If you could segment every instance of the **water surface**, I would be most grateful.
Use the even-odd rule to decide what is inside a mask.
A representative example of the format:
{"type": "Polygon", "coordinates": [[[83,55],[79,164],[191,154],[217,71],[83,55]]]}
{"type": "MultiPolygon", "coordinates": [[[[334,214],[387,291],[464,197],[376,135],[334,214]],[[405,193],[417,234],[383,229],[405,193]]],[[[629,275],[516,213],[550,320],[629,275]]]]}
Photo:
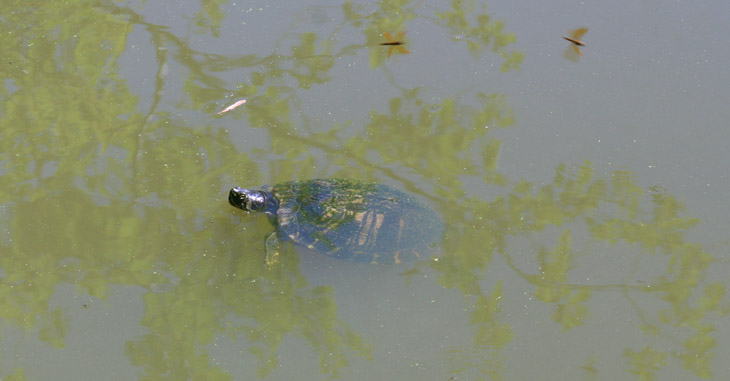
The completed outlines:
{"type": "Polygon", "coordinates": [[[205,2],[173,6],[147,2],[88,1],[1,6],[0,163],[0,379],[351,379],[659,379],[728,378],[728,319],[728,143],[730,139],[727,78],[729,5],[614,2],[592,5],[565,1],[544,5],[459,1],[448,3],[405,1],[369,2],[205,2]],[[264,239],[273,229],[264,216],[242,213],[227,205],[227,189],[322,177],[342,177],[376,181],[401,188],[435,209],[446,225],[437,259],[391,267],[345,262],[287,244],[278,268],[264,267],[264,239]],[[588,27],[580,58],[564,59],[569,29],[588,27]],[[216,113],[242,98],[247,103],[222,115],[216,113]],[[401,32],[403,45],[380,45],[401,32]]]}

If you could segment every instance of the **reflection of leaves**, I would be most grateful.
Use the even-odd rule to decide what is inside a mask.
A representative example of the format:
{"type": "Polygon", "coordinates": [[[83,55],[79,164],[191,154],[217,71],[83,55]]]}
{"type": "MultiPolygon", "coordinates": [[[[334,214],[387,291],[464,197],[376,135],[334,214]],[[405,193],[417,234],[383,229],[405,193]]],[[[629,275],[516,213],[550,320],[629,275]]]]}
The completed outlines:
{"type": "Polygon", "coordinates": [[[563,286],[567,281],[567,276],[573,261],[570,233],[566,230],[562,234],[556,247],[549,251],[541,250],[540,255],[540,276],[535,276],[536,289],[535,296],[538,300],[556,304],[556,310],[552,318],[565,329],[581,325],[588,314],[587,307],[581,303],[589,301],[591,293],[589,289],[572,290],[563,286]]]}
{"type": "MultiPolygon", "coordinates": [[[[305,339],[319,355],[321,371],[336,377],[340,370],[349,364],[347,349],[353,350],[359,356],[370,357],[370,349],[367,343],[345,323],[337,318],[337,310],[331,287],[317,287],[309,290],[305,279],[299,275],[295,277],[281,277],[283,273],[296,272],[297,259],[291,249],[288,257],[278,269],[270,277],[276,281],[259,279],[256,283],[249,283],[241,289],[241,285],[225,290],[232,292],[226,299],[239,301],[230,305],[235,307],[238,316],[247,317],[252,320],[238,327],[233,327],[232,332],[239,332],[245,334],[253,344],[250,351],[257,356],[263,365],[258,372],[260,376],[267,376],[278,364],[277,349],[287,332],[296,333],[305,339]]],[[[263,265],[262,259],[258,260],[263,265]]]]}
{"type": "Polygon", "coordinates": [[[203,31],[209,31],[213,36],[218,37],[220,36],[220,25],[226,15],[221,9],[221,5],[225,5],[229,2],[226,0],[201,0],[201,9],[196,14],[195,19],[195,25],[203,31]]]}
{"type": "Polygon", "coordinates": [[[479,326],[474,341],[476,345],[485,345],[494,348],[499,348],[507,344],[511,341],[513,334],[510,325],[498,322],[499,314],[503,311],[499,306],[501,300],[503,300],[502,286],[500,281],[495,287],[491,294],[477,297],[474,303],[474,310],[471,314],[471,319],[470,323],[479,326]]]}
{"type": "Polygon", "coordinates": [[[703,325],[694,335],[683,342],[686,352],[677,355],[683,362],[684,367],[698,377],[705,378],[712,378],[711,365],[710,360],[714,357],[712,351],[717,345],[717,340],[709,334],[714,332],[714,326],[710,325],[703,325]]]}
{"type": "MultiPolygon", "coordinates": [[[[667,303],[667,309],[660,311],[655,322],[646,321],[642,328],[646,334],[655,338],[673,334],[674,328],[666,330],[661,325],[681,325],[691,338],[682,341],[682,349],[676,356],[684,361],[685,368],[698,377],[709,377],[716,340],[714,336],[714,325],[708,323],[709,311],[722,313],[725,288],[716,284],[708,285],[701,294],[698,288],[712,259],[699,245],[687,243],[684,237],[686,231],[697,224],[698,220],[682,215],[684,207],[674,198],[664,193],[650,195],[651,209],[646,211],[646,203],[642,203],[642,191],[629,171],[617,171],[610,175],[611,183],[595,177],[591,163],[586,163],[576,170],[569,170],[564,166],[557,168],[554,184],[543,186],[536,190],[532,184],[525,182],[517,184],[504,204],[493,203],[490,208],[491,219],[508,223],[497,230],[525,233],[542,231],[549,226],[562,226],[580,219],[584,220],[593,240],[616,244],[621,243],[638,244],[644,254],[660,253],[669,258],[665,272],[658,276],[652,287],[641,289],[659,291],[657,297],[667,303]]],[[[557,247],[540,252],[540,275],[530,275],[515,266],[506,252],[503,256],[514,270],[536,287],[536,298],[545,302],[558,304],[553,318],[566,329],[580,323],[590,313],[584,303],[598,291],[614,289],[610,286],[570,284],[568,271],[575,271],[570,234],[564,228],[557,247]]],[[[636,367],[633,372],[641,377],[651,378],[654,371],[665,365],[664,355],[659,356],[652,352],[634,353],[628,350],[626,356],[638,361],[649,361],[652,365],[644,368],[636,367]]],[[[630,286],[618,286],[629,296],[630,286]]]]}
{"type": "Polygon", "coordinates": [[[502,378],[503,362],[500,356],[500,350],[512,340],[513,333],[510,325],[499,321],[502,310],[499,305],[503,299],[502,286],[500,281],[489,295],[482,295],[480,291],[474,291],[470,323],[476,327],[473,345],[450,349],[449,354],[449,365],[451,373],[468,375],[467,370],[472,369],[478,369],[482,375],[497,379],[502,378]]]}
{"type": "Polygon", "coordinates": [[[228,379],[229,377],[218,367],[212,366],[206,352],[198,350],[199,346],[209,344],[217,326],[213,320],[215,309],[203,299],[199,299],[206,291],[203,287],[193,291],[186,287],[180,287],[181,293],[154,294],[150,292],[144,296],[145,304],[147,311],[143,324],[153,330],[154,334],[148,334],[139,340],[127,343],[126,353],[134,365],[144,367],[147,377],[160,377],[165,376],[176,379],[228,379]]]}
{"type": "Polygon", "coordinates": [[[359,28],[361,27],[364,16],[358,13],[355,6],[352,1],[347,1],[343,3],[342,8],[346,21],[352,24],[354,27],[359,28]]]}
{"type": "Polygon", "coordinates": [[[662,367],[666,365],[666,353],[655,350],[649,347],[645,347],[642,351],[638,352],[628,349],[624,353],[624,357],[628,360],[631,367],[630,372],[635,375],[641,380],[654,380],[654,373],[662,367]]]}
{"type": "Polygon", "coordinates": [[[564,329],[573,328],[573,327],[583,325],[585,320],[588,316],[588,307],[583,304],[590,299],[591,292],[587,289],[582,289],[565,296],[563,297],[568,299],[563,303],[558,304],[555,312],[553,315],[553,320],[560,324],[564,329]]]}
{"type": "Polygon", "coordinates": [[[3,380],[10,381],[23,381],[28,379],[25,375],[24,369],[20,368],[22,369],[13,369],[13,372],[6,375],[3,379],[3,380]]]}
{"type": "MultiPolygon", "coordinates": [[[[220,300],[210,287],[199,287],[215,279],[210,267],[188,268],[212,248],[211,229],[201,229],[223,204],[218,192],[236,179],[258,182],[258,167],[247,155],[237,153],[225,131],[204,127],[189,128],[153,109],[149,118],[135,111],[136,100],[111,69],[121,54],[127,29],[110,27],[107,31],[72,30],[81,36],[78,43],[84,53],[77,58],[54,54],[75,51],[49,49],[55,42],[38,39],[22,45],[32,46],[28,70],[35,70],[33,64],[43,65],[61,80],[47,87],[48,76],[19,74],[14,82],[18,89],[3,103],[2,162],[8,164],[2,185],[3,219],[10,218],[2,235],[4,255],[0,260],[4,278],[0,284],[1,314],[4,320],[29,329],[40,323],[39,336],[53,345],[62,348],[67,326],[59,310],[48,311],[48,301],[58,283],[74,283],[95,297],[105,298],[109,285],[164,286],[173,283],[167,278],[184,279],[176,286],[164,287],[172,292],[145,294],[146,314],[143,323],[152,333],[128,344],[127,352],[133,363],[145,367],[148,376],[178,375],[182,378],[218,379],[229,377],[210,361],[205,346],[220,332],[225,310],[219,305],[200,302],[220,300]],[[107,46],[106,55],[90,47],[107,46]],[[50,108],[27,105],[55,105],[50,108]]],[[[358,335],[337,319],[331,295],[316,290],[314,300],[305,293],[294,311],[299,329],[323,357],[332,353],[334,357],[321,361],[324,370],[334,375],[343,365],[348,345],[364,355],[368,350],[358,335]],[[314,313],[308,313],[310,308],[321,308],[314,313]]],[[[289,304],[270,304],[260,300],[261,315],[239,314],[269,322],[279,309],[290,312],[289,304]]],[[[153,42],[179,41],[159,29],[149,29],[161,32],[153,42]]],[[[268,124],[282,107],[264,110],[268,124]]],[[[284,325],[271,335],[280,337],[294,328],[284,325]]],[[[112,26],[99,16],[100,23],[79,23],[91,26],[112,26]]],[[[239,296],[241,285],[232,283],[229,290],[239,296]]],[[[227,262],[216,262],[216,268],[227,270],[227,262]]],[[[164,86],[162,70],[157,85],[164,86]]],[[[267,348],[275,357],[277,346],[267,348]]]]}
{"type": "Polygon", "coordinates": [[[452,349],[449,354],[450,373],[465,373],[470,368],[479,369],[483,376],[493,378],[502,378],[503,362],[500,357],[500,350],[512,340],[513,333],[510,325],[499,321],[502,310],[499,305],[503,299],[502,286],[500,281],[489,295],[479,295],[475,297],[472,307],[470,323],[476,327],[476,331],[472,346],[452,349]]]}
{"type": "Polygon", "coordinates": [[[500,20],[493,20],[487,11],[486,6],[482,5],[481,13],[475,14],[475,6],[474,1],[453,0],[451,4],[452,8],[446,12],[437,13],[437,17],[450,29],[452,34],[465,41],[470,53],[476,57],[480,55],[483,48],[491,46],[490,50],[498,54],[505,60],[501,68],[502,72],[519,68],[524,56],[521,52],[517,51],[510,52],[505,48],[515,42],[515,34],[503,33],[504,22],[500,20]]]}
{"type": "Polygon", "coordinates": [[[493,148],[500,143],[483,143],[490,125],[505,127],[513,124],[513,115],[501,96],[479,94],[479,108],[457,105],[453,99],[445,99],[438,105],[427,105],[420,99],[418,90],[413,90],[405,93],[405,97],[390,99],[389,114],[372,111],[370,117],[371,121],[366,127],[367,141],[362,138],[355,138],[346,143],[348,151],[361,152],[364,147],[368,147],[380,157],[385,165],[396,162],[427,177],[436,179],[452,192],[459,192],[459,176],[472,175],[495,176],[489,167],[480,170],[474,163],[478,158],[473,154],[483,150],[483,160],[493,160],[497,155],[493,148]],[[419,131],[415,136],[412,131],[419,131]]]}
{"type": "MultiPolygon", "coordinates": [[[[172,292],[145,295],[146,316],[142,323],[152,332],[127,344],[127,352],[135,365],[144,366],[148,375],[156,377],[165,374],[175,374],[174,378],[185,379],[199,377],[203,379],[226,376],[219,368],[211,366],[206,351],[200,349],[226,337],[237,343],[244,336],[248,338],[249,352],[259,358],[258,376],[264,377],[278,366],[278,347],[286,335],[291,333],[299,335],[319,354],[322,371],[334,376],[348,364],[349,349],[359,356],[369,357],[369,348],[359,335],[338,318],[331,287],[308,288],[306,279],[295,274],[298,262],[292,252],[285,252],[286,260],[274,273],[264,270],[263,256],[259,255],[262,245],[255,245],[247,251],[235,245],[236,239],[231,239],[232,232],[206,230],[201,238],[211,234],[222,235],[213,239],[230,241],[232,250],[229,255],[220,254],[196,264],[194,272],[187,272],[172,292]]],[[[249,227],[245,233],[261,238],[271,228],[264,218],[260,227],[249,227]]]]}
{"type": "Polygon", "coordinates": [[[596,368],[597,358],[595,357],[590,357],[579,367],[584,371],[584,375],[583,380],[593,380],[597,379],[598,373],[598,369],[596,368]]]}
{"type": "Polygon", "coordinates": [[[39,333],[39,337],[44,341],[49,343],[54,346],[60,348],[65,346],[64,342],[67,332],[67,323],[65,320],[61,311],[57,309],[47,314],[42,317],[41,325],[39,333]]]}
{"type": "MultiPolygon", "coordinates": [[[[449,367],[449,373],[463,376],[468,379],[471,374],[467,372],[472,369],[476,369],[481,373],[481,377],[487,377],[490,379],[503,379],[504,366],[503,361],[499,358],[499,354],[496,349],[485,346],[479,346],[474,345],[470,346],[459,347],[449,350],[447,359],[449,367]]],[[[462,378],[452,377],[452,380],[462,378]]]]}
{"type": "Polygon", "coordinates": [[[325,45],[323,54],[318,56],[315,44],[317,38],[314,33],[306,33],[301,35],[301,46],[296,46],[292,47],[293,57],[296,59],[294,64],[295,68],[287,72],[293,77],[299,80],[300,87],[306,89],[310,88],[314,84],[320,84],[328,82],[331,79],[325,74],[331,70],[334,65],[334,59],[328,56],[330,48],[328,43],[325,45]]]}

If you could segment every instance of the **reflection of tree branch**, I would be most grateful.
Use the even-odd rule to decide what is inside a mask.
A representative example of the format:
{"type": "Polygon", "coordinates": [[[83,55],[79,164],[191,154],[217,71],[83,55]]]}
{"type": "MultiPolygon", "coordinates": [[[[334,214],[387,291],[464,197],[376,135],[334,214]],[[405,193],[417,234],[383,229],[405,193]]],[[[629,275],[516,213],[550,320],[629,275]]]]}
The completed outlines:
{"type": "MultiPolygon", "coordinates": [[[[443,200],[432,193],[427,192],[421,187],[414,182],[400,175],[394,170],[381,165],[377,165],[372,161],[351,153],[344,149],[339,149],[330,144],[323,143],[316,139],[301,135],[281,134],[276,138],[285,141],[293,142],[297,144],[305,144],[307,147],[316,148],[325,153],[330,157],[340,157],[348,159],[356,163],[362,167],[367,168],[381,172],[388,178],[397,181],[402,184],[404,188],[413,193],[419,194],[435,203],[441,203],[443,200]]],[[[267,115],[258,115],[267,121],[269,125],[275,128],[281,125],[279,121],[267,115]]]]}
{"type": "Polygon", "coordinates": [[[108,9],[111,14],[120,15],[126,17],[132,24],[144,26],[156,43],[154,44],[159,51],[166,43],[172,44],[178,53],[177,57],[179,61],[184,63],[194,76],[209,85],[219,88],[224,88],[224,82],[218,78],[209,74],[204,70],[204,64],[196,61],[194,57],[203,57],[207,61],[212,60],[216,55],[198,51],[193,49],[176,35],[166,30],[166,27],[149,23],[145,21],[143,16],[128,8],[123,8],[111,3],[104,3],[103,7],[108,9]]]}
{"type": "Polygon", "coordinates": [[[505,252],[499,252],[505,263],[521,278],[530,284],[537,287],[544,287],[553,288],[557,290],[577,291],[579,290],[602,291],[618,291],[622,292],[631,291],[647,291],[650,287],[652,292],[662,292],[663,287],[652,287],[645,285],[608,284],[593,284],[589,285],[572,283],[557,283],[545,280],[538,276],[527,273],[515,265],[510,255],[505,252]]]}
{"type": "MultiPolygon", "coordinates": [[[[151,34],[152,38],[152,44],[155,48],[158,66],[158,69],[155,78],[155,89],[152,103],[136,130],[136,139],[137,143],[134,145],[134,149],[130,152],[131,160],[130,166],[131,170],[131,184],[137,184],[138,174],[138,161],[142,144],[140,139],[144,139],[144,128],[150,123],[152,118],[156,115],[158,107],[162,100],[168,68],[167,59],[167,50],[163,48],[163,44],[158,34],[151,34]]],[[[137,193],[137,188],[133,188],[133,192],[137,193]]],[[[135,194],[135,199],[139,196],[135,194]]]]}

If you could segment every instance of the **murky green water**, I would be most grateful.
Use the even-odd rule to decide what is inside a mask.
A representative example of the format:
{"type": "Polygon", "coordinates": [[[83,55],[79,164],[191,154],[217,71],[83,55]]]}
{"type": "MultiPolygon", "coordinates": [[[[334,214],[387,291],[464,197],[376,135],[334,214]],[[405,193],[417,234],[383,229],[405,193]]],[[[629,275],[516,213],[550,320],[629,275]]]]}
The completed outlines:
{"type": "Polygon", "coordinates": [[[728,29],[725,4],[701,7],[593,5],[535,8],[471,1],[440,4],[414,1],[298,3],[206,3],[169,6],[147,2],[81,2],[1,5],[0,117],[0,377],[4,379],[326,379],[667,379],[728,378],[728,263],[727,218],[728,87],[720,83],[730,52],[721,42],[728,29]],[[231,209],[226,200],[228,188],[325,177],[371,180],[404,189],[437,211],[446,226],[436,259],[393,266],[346,262],[287,244],[275,269],[264,266],[264,239],[273,229],[265,217],[231,209]],[[568,29],[588,26],[580,56],[563,59],[568,29]],[[242,98],[248,102],[223,114],[217,113],[242,98]]]}

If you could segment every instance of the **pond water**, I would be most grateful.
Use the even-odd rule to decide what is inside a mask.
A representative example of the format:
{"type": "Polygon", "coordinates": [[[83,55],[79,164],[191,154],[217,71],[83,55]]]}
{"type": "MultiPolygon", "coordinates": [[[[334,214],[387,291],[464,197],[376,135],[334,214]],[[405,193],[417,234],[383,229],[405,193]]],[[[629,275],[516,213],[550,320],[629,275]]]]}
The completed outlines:
{"type": "Polygon", "coordinates": [[[730,114],[727,75],[730,3],[612,2],[598,5],[564,1],[530,5],[511,2],[453,1],[308,2],[205,2],[170,5],[157,2],[89,1],[1,5],[0,168],[0,378],[6,380],[266,379],[429,380],[514,379],[685,379],[730,377],[728,270],[730,114]],[[416,263],[385,265],[348,262],[284,242],[278,266],[265,267],[265,237],[275,229],[263,215],[248,214],[228,205],[227,192],[233,186],[255,187],[288,181],[334,177],[374,181],[400,188],[434,209],[446,226],[433,257],[416,263]],[[565,37],[584,26],[579,53],[565,37]],[[218,113],[245,98],[243,105],[218,113]]]}

